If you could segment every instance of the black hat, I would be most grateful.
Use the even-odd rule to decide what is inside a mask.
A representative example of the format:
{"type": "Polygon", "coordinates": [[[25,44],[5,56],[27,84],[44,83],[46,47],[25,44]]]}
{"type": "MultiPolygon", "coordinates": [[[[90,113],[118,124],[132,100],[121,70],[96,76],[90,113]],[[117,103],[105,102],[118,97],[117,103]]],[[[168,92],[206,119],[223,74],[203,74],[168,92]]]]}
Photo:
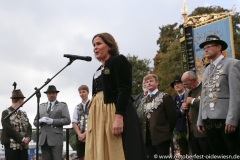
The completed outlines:
{"type": "Polygon", "coordinates": [[[49,85],[48,89],[46,89],[48,90],[43,93],[55,92],[58,93],[59,92],[54,85],[49,85]]]}
{"type": "Polygon", "coordinates": [[[226,42],[221,40],[220,39],[218,36],[214,35],[210,35],[206,37],[206,41],[200,44],[199,47],[202,48],[207,44],[210,43],[214,42],[213,43],[221,44],[220,45],[222,46],[222,50],[225,50],[228,46],[226,42]]]}
{"type": "Polygon", "coordinates": [[[170,84],[172,88],[174,88],[174,84],[177,82],[178,82],[182,83],[181,78],[179,75],[177,75],[174,77],[174,81],[172,82],[170,83],[172,84],[170,84]]]}
{"type": "Polygon", "coordinates": [[[12,97],[9,98],[14,99],[25,98],[23,94],[20,89],[16,89],[18,90],[13,90],[12,93],[12,97]]]}

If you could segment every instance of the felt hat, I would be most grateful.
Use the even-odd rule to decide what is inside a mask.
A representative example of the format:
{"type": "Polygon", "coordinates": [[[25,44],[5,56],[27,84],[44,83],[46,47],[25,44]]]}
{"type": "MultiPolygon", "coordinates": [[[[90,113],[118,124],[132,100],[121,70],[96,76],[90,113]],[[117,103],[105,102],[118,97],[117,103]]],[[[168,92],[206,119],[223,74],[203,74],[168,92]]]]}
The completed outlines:
{"type": "Polygon", "coordinates": [[[173,82],[170,83],[172,84],[170,84],[172,88],[174,88],[174,84],[177,82],[178,82],[182,83],[181,78],[179,75],[176,75],[174,78],[173,82]]]}
{"type": "Polygon", "coordinates": [[[13,90],[12,93],[12,97],[9,98],[14,99],[25,98],[25,97],[21,91],[20,89],[16,89],[18,90],[13,90]]]}
{"type": "Polygon", "coordinates": [[[222,46],[222,50],[225,50],[228,46],[226,42],[222,40],[220,40],[220,38],[218,36],[214,35],[209,35],[206,37],[206,41],[204,42],[199,45],[200,48],[204,48],[205,45],[209,43],[216,43],[221,45],[222,46]]]}
{"type": "Polygon", "coordinates": [[[54,85],[49,85],[47,91],[43,92],[45,93],[46,93],[46,94],[50,92],[54,92],[58,93],[59,92],[54,85]]]}

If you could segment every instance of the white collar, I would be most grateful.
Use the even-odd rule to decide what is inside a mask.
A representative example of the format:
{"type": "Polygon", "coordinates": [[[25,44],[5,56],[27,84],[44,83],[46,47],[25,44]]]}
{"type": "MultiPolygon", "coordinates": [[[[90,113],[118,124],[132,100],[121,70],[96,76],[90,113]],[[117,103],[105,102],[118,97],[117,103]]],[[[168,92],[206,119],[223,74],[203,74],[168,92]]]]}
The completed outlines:
{"type": "Polygon", "coordinates": [[[48,106],[51,102],[52,106],[55,104],[56,100],[52,102],[49,101],[48,104],[48,106]]]}
{"type": "Polygon", "coordinates": [[[148,92],[148,96],[150,94],[154,94],[155,95],[159,90],[157,88],[152,92],[148,92]]]}
{"type": "Polygon", "coordinates": [[[180,94],[177,95],[182,96],[183,96],[185,92],[185,91],[180,94]]]}
{"type": "Polygon", "coordinates": [[[87,99],[87,100],[84,104],[83,100],[81,103],[84,105],[86,105],[88,103],[89,99],[87,99]]]}
{"type": "Polygon", "coordinates": [[[219,63],[222,58],[225,58],[223,57],[225,56],[221,55],[213,62],[211,63],[215,65],[213,66],[217,66],[218,62],[219,63]]]}

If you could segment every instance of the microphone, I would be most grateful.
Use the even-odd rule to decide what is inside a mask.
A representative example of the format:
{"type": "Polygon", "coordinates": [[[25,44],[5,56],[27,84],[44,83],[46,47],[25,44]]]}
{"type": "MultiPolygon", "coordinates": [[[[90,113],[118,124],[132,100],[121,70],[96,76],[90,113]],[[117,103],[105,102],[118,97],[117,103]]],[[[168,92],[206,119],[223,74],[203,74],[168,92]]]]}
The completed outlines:
{"type": "Polygon", "coordinates": [[[75,60],[79,59],[80,60],[91,61],[92,59],[92,57],[88,56],[80,56],[76,55],[64,54],[64,57],[70,58],[71,60],[75,60]]]}

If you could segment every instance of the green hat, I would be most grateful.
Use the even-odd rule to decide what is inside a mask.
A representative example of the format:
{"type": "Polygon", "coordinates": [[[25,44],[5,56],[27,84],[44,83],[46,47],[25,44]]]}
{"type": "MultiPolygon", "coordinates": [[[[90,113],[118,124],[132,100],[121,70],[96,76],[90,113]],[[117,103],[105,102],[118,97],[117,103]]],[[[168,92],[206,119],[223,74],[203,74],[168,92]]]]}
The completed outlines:
{"type": "Polygon", "coordinates": [[[50,92],[54,92],[58,93],[59,92],[54,85],[49,85],[48,89],[46,89],[48,90],[43,93],[47,93],[46,94],[50,92]]]}

